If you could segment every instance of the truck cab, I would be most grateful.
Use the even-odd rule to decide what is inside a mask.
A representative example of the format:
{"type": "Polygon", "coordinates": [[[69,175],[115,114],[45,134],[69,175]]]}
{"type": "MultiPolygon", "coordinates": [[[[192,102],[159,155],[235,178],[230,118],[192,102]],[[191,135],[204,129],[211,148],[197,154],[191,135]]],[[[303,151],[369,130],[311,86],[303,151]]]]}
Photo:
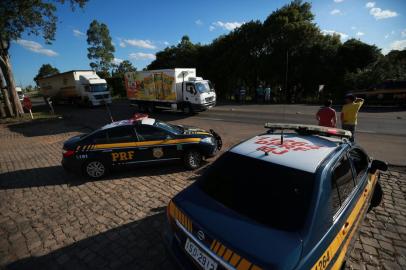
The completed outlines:
{"type": "Polygon", "coordinates": [[[201,77],[196,77],[196,68],[175,68],[171,69],[148,70],[125,73],[125,84],[128,98],[133,106],[137,106],[140,111],[145,111],[152,112],[155,108],[160,109],[169,109],[175,111],[180,110],[187,114],[193,112],[204,111],[213,107],[216,103],[216,94],[212,84],[209,80],[205,80],[201,77]]]}
{"type": "Polygon", "coordinates": [[[95,73],[95,77],[93,74],[89,75],[88,74],[84,74],[79,76],[79,82],[81,86],[83,93],[82,98],[82,102],[89,105],[96,106],[101,105],[106,103],[109,104],[112,102],[110,92],[108,88],[106,80],[99,78],[95,73]]]}
{"type": "Polygon", "coordinates": [[[216,102],[216,94],[214,88],[209,80],[204,80],[200,77],[190,77],[188,81],[182,83],[182,90],[183,88],[182,94],[183,98],[184,106],[189,106],[192,111],[203,111],[215,106],[216,102]]]}

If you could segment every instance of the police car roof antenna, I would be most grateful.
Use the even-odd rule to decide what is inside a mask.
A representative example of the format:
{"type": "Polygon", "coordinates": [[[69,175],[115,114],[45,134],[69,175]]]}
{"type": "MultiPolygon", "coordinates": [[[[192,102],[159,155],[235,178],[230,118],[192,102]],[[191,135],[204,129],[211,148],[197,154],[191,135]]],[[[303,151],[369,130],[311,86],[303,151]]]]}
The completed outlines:
{"type": "MultiPolygon", "coordinates": [[[[287,48],[286,55],[286,62],[285,79],[285,87],[284,91],[285,97],[285,101],[283,102],[287,102],[287,97],[288,81],[288,77],[289,59],[289,51],[287,48]]],[[[283,120],[285,121],[286,112],[285,108],[286,104],[283,104],[283,120]]],[[[281,146],[283,143],[283,128],[281,131],[281,146]]]]}
{"type": "Polygon", "coordinates": [[[281,135],[280,144],[283,145],[283,141],[284,129],[281,130],[281,135]]]}
{"type": "Polygon", "coordinates": [[[111,111],[107,104],[107,102],[103,99],[105,105],[110,118],[112,124],[114,121],[114,119],[113,119],[111,111]]]}

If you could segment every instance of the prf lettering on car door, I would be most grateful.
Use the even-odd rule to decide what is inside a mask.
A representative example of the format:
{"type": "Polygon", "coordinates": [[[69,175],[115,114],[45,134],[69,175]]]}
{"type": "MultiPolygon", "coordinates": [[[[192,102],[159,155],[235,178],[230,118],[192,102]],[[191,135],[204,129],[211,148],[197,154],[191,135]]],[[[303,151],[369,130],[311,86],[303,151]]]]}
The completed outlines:
{"type": "Polygon", "coordinates": [[[126,152],[115,152],[111,154],[112,156],[112,160],[113,162],[120,161],[125,161],[132,160],[134,157],[134,151],[128,151],[126,152]]]}

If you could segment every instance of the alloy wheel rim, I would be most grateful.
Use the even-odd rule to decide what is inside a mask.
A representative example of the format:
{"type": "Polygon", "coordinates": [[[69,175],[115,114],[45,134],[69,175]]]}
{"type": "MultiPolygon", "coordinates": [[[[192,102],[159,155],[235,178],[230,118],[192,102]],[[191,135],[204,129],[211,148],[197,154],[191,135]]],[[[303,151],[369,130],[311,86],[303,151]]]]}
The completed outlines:
{"type": "Polygon", "coordinates": [[[192,153],[189,158],[190,165],[193,167],[197,167],[198,163],[198,157],[196,156],[197,155],[192,153]]]}
{"type": "Polygon", "coordinates": [[[99,177],[103,175],[105,171],[105,167],[104,166],[101,162],[97,161],[92,161],[87,165],[86,170],[89,176],[90,175],[92,177],[99,177]]]}

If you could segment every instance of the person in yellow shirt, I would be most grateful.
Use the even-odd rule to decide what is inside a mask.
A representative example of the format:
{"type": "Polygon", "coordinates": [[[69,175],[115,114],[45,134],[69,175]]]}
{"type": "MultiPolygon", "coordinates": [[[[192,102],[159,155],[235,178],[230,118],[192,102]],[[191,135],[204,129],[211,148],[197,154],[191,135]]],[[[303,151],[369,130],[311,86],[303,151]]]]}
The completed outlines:
{"type": "Polygon", "coordinates": [[[341,112],[341,119],[342,129],[344,129],[352,132],[352,136],[351,141],[354,142],[355,138],[355,134],[357,122],[358,112],[363,104],[364,103],[364,99],[360,98],[356,98],[353,94],[348,94],[345,98],[345,105],[343,105],[341,112]]]}

